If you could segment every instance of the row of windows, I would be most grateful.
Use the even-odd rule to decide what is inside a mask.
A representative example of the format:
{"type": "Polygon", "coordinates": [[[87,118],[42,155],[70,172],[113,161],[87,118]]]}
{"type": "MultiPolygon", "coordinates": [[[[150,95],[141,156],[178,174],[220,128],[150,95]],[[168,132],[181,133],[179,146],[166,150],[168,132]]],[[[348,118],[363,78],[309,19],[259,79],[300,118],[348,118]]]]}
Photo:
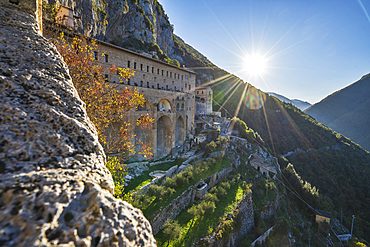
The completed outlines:
{"type": "MultiPolygon", "coordinates": [[[[170,88],[169,84],[168,86],[167,84],[166,87],[161,87],[159,83],[158,83],[155,85],[148,82],[144,83],[143,81],[139,81],[141,82],[139,83],[134,82],[133,84],[129,78],[126,82],[124,81],[123,80],[122,84],[132,85],[133,86],[144,87],[148,88],[164,90],[171,91],[180,92],[184,92],[184,88],[183,87],[179,88],[178,89],[175,85],[174,88],[170,88]]],[[[106,73],[105,77],[105,81],[107,82],[109,81],[109,77],[106,73]]],[[[191,85],[189,85],[189,90],[191,89],[191,85]]],[[[116,81],[113,81],[113,83],[116,83],[116,81]]]]}
{"type": "MultiPolygon", "coordinates": [[[[180,74],[176,73],[173,73],[169,71],[160,70],[159,67],[156,71],[157,74],[160,75],[164,76],[166,73],[166,76],[172,78],[172,75],[174,79],[180,79],[180,74]]],[[[155,73],[155,69],[154,67],[146,66],[146,72],[148,72],[149,74],[150,70],[153,75],[155,73]],[[151,71],[150,69],[151,67],[151,71]]],[[[187,79],[190,77],[187,75],[181,75],[181,80],[187,79]]],[[[133,64],[133,69],[136,70],[137,68],[137,64],[135,61],[133,64]]],[[[128,61],[127,64],[127,68],[131,68],[131,61],[128,61]]],[[[142,64],[140,64],[140,70],[143,71],[144,71],[144,65],[142,64]]],[[[191,78],[191,75],[190,76],[191,78]]]]}
{"type": "MultiPolygon", "coordinates": [[[[179,81],[180,77],[180,74],[167,71],[161,70],[158,68],[156,72],[159,76],[161,74],[163,77],[165,73],[167,77],[172,78],[172,75],[174,76],[173,78],[176,79],[176,77],[179,81]]],[[[107,54],[102,54],[103,58],[104,58],[104,62],[108,63],[109,61],[109,55],[107,54]]],[[[99,53],[98,51],[94,51],[94,60],[98,61],[99,59],[99,53]]],[[[190,75],[191,76],[186,75],[181,75],[181,80],[185,80],[190,79],[188,78],[192,76],[190,75]]],[[[136,70],[137,68],[137,64],[135,61],[133,64],[133,69],[136,70]]],[[[127,68],[131,68],[131,61],[128,61],[127,64],[127,68]]],[[[150,66],[146,66],[146,72],[150,73],[150,66]]],[[[144,65],[142,64],[140,64],[140,70],[143,71],[144,71],[144,65]]],[[[151,67],[151,73],[154,74],[155,72],[155,71],[154,67],[151,67]]]]}
{"type": "MultiPolygon", "coordinates": [[[[197,91],[196,94],[199,94],[200,91],[197,91]]],[[[201,91],[201,94],[204,94],[204,91],[201,91]]],[[[213,93],[209,92],[209,96],[210,95],[213,93]]]]}

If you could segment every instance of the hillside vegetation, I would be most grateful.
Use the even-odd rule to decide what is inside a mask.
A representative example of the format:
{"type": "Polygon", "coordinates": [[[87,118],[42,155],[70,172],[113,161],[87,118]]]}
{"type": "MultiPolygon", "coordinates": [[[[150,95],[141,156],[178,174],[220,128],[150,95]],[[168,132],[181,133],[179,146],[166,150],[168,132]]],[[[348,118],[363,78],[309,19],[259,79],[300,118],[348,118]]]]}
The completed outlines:
{"type": "MultiPolygon", "coordinates": [[[[370,183],[369,179],[370,173],[370,154],[348,138],[323,125],[291,104],[281,102],[277,98],[269,96],[243,81],[239,78],[220,69],[193,48],[179,40],[183,53],[185,64],[189,67],[193,67],[198,74],[197,78],[205,85],[210,85],[214,91],[214,110],[219,110],[228,117],[236,116],[243,120],[247,125],[261,136],[269,150],[277,156],[285,155],[284,159],[293,164],[297,172],[303,180],[309,182],[319,190],[320,199],[315,206],[331,212],[337,217],[343,216],[343,223],[349,228],[352,214],[356,215],[358,221],[354,233],[362,237],[370,236],[370,212],[369,208],[370,202],[370,183]]],[[[287,162],[281,162],[283,167],[287,162]]]]}

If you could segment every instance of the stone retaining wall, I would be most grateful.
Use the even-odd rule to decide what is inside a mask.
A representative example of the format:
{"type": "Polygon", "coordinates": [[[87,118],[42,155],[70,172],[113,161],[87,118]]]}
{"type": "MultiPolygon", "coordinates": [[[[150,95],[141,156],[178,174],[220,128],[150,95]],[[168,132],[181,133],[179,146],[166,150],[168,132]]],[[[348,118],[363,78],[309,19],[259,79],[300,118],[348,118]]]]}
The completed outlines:
{"type": "Polygon", "coordinates": [[[245,195],[245,196],[239,203],[233,214],[234,218],[233,217],[234,222],[240,220],[240,227],[234,228],[228,237],[224,237],[224,236],[220,239],[216,239],[217,232],[223,227],[220,224],[217,229],[214,233],[212,237],[200,239],[198,242],[194,243],[195,247],[200,245],[203,246],[215,247],[226,246],[224,247],[239,246],[240,242],[243,238],[254,226],[254,211],[252,201],[252,194],[251,192],[245,195]]]}
{"type": "Polygon", "coordinates": [[[178,214],[187,207],[194,202],[197,191],[197,185],[204,182],[208,180],[210,181],[207,186],[207,190],[208,190],[227,177],[227,176],[233,169],[232,164],[223,169],[219,172],[212,175],[200,181],[194,185],[190,187],[179,196],[172,201],[168,206],[161,210],[153,220],[149,220],[152,226],[153,234],[155,235],[162,229],[165,222],[169,219],[175,219],[178,214]]]}

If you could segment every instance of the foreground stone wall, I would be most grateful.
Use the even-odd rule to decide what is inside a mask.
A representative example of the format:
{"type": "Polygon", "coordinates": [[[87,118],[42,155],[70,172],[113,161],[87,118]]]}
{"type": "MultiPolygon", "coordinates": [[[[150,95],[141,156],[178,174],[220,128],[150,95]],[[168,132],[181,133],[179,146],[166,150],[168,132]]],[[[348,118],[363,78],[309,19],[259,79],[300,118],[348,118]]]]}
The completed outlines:
{"type": "Polygon", "coordinates": [[[0,230],[0,246],[47,246],[52,245],[75,246],[155,246],[150,225],[139,210],[120,200],[115,199],[112,195],[114,185],[110,174],[104,165],[105,159],[104,152],[98,141],[95,129],[87,117],[83,102],[79,98],[70,78],[67,67],[53,45],[39,35],[38,24],[34,15],[19,12],[0,3],[0,230]]]}

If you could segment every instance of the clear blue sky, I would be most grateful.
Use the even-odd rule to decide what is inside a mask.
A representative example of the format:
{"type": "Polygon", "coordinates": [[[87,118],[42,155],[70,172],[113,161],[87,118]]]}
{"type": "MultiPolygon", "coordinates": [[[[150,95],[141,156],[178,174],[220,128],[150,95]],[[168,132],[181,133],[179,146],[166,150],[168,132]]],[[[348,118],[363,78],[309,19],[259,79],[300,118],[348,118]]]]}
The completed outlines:
{"type": "Polygon", "coordinates": [[[207,57],[218,66],[236,75],[260,89],[266,92],[272,91],[283,95],[291,99],[296,98],[315,103],[337,90],[342,88],[358,80],[361,76],[370,72],[370,0],[210,0],[159,0],[174,26],[175,33],[207,57]],[[263,77],[250,77],[243,69],[243,57],[253,51],[263,54],[268,57],[268,68],[263,77]]]}

